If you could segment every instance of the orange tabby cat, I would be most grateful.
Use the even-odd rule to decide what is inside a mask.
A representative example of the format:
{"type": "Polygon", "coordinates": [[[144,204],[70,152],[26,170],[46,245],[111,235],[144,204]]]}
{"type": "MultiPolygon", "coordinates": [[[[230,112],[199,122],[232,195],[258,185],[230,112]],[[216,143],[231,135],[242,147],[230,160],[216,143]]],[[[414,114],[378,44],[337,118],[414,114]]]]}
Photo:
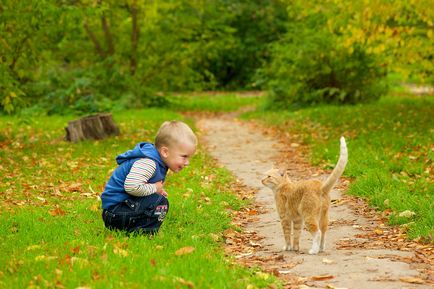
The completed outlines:
{"type": "Polygon", "coordinates": [[[272,189],[274,193],[276,205],[281,222],[286,244],[282,249],[299,251],[299,241],[303,223],[312,235],[313,241],[309,254],[315,254],[324,251],[325,241],[325,234],[327,230],[328,222],[328,212],[330,200],[329,193],[344,171],[348,158],[348,154],[345,139],[341,136],[340,143],[340,154],[338,162],[331,174],[324,183],[318,180],[306,180],[295,182],[291,182],[287,174],[277,169],[272,169],[266,173],[266,177],[261,181],[264,185],[272,189]],[[291,236],[294,229],[293,247],[291,245],[291,236]]]}

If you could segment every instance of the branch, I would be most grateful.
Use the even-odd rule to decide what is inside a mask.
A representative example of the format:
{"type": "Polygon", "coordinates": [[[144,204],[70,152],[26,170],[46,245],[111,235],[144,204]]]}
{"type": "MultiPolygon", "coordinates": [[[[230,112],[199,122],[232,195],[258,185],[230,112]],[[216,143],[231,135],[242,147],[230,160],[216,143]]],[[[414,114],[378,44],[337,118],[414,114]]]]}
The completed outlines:
{"type": "Polygon", "coordinates": [[[88,24],[86,20],[85,19],[84,26],[84,27],[86,31],[89,36],[95,47],[96,51],[101,58],[105,58],[106,57],[106,53],[102,48],[98,40],[94,34],[90,29],[88,24]]]}

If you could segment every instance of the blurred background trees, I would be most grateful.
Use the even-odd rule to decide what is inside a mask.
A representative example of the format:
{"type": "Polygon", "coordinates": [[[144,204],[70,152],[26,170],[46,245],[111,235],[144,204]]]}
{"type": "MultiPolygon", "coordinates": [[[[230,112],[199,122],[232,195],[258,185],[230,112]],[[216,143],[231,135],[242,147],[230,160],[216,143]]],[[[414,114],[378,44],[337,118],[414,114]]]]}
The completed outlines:
{"type": "Polygon", "coordinates": [[[429,0],[409,1],[366,0],[357,2],[338,0],[305,1],[297,0],[223,0],[205,1],[167,0],[163,1],[113,0],[3,0],[0,6],[0,111],[13,113],[25,108],[43,113],[85,113],[165,104],[165,93],[187,91],[260,89],[269,91],[272,107],[284,108],[321,103],[355,103],[374,100],[387,93],[388,79],[433,84],[432,27],[433,14],[429,0]]]}

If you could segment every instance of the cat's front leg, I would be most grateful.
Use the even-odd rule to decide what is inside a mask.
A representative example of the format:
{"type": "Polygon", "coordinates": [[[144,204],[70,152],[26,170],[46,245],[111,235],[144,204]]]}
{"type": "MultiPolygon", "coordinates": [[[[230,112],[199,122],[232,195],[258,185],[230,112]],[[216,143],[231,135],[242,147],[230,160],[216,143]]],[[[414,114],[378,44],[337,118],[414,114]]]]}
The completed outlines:
{"type": "Polygon", "coordinates": [[[291,249],[291,240],[292,230],[292,226],[291,222],[287,216],[283,216],[285,217],[282,220],[281,218],[281,223],[285,241],[285,245],[283,247],[283,251],[290,251],[291,249]]]}

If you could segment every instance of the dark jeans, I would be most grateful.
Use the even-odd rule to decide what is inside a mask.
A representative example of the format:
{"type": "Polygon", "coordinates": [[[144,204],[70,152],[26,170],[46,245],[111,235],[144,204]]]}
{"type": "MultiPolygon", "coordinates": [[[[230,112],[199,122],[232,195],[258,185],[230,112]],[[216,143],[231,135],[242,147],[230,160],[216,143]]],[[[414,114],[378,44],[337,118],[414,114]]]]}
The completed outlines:
{"type": "Polygon", "coordinates": [[[155,193],[148,196],[142,197],[133,197],[102,211],[102,216],[105,226],[110,229],[126,231],[130,233],[157,233],[169,209],[169,203],[167,198],[159,194],[155,193]]]}

